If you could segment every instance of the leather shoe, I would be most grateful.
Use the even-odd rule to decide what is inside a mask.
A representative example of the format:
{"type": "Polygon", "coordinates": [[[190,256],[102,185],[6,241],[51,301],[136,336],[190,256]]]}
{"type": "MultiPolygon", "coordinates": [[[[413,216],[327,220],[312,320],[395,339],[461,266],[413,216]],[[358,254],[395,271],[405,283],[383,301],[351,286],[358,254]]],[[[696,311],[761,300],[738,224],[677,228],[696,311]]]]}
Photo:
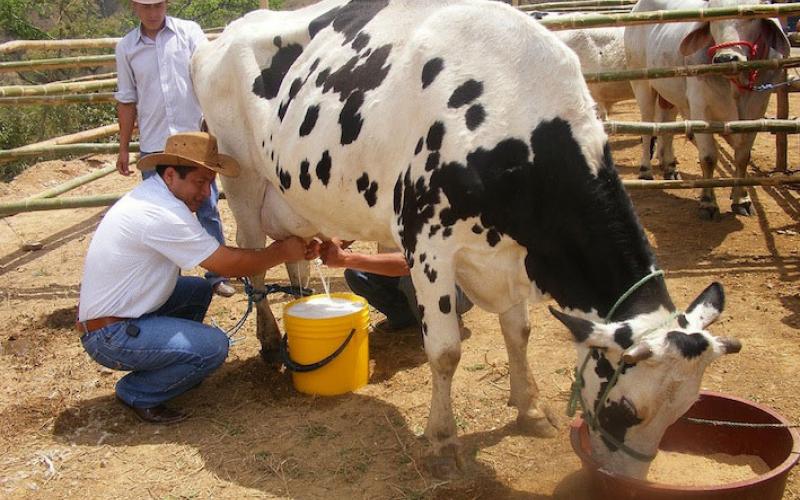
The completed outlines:
{"type": "Polygon", "coordinates": [[[133,412],[141,421],[149,423],[166,425],[178,423],[188,418],[188,414],[184,412],[166,407],[162,404],[149,408],[134,407],[128,404],[117,397],[117,400],[124,406],[133,412]]]}
{"type": "Polygon", "coordinates": [[[224,297],[231,297],[236,293],[236,289],[231,285],[228,282],[222,281],[217,283],[214,287],[214,294],[224,297]]]}

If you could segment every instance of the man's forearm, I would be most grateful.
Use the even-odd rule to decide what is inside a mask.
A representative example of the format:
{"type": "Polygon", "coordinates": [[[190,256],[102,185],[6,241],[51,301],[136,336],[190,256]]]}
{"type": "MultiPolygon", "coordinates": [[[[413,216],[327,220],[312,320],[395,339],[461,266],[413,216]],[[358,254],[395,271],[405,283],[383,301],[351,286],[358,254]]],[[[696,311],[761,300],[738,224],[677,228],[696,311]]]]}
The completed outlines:
{"type": "Polygon", "coordinates": [[[268,269],[285,262],[287,257],[280,246],[272,246],[262,249],[243,249],[225,246],[221,246],[218,250],[207,259],[201,263],[202,267],[219,275],[227,277],[235,277],[250,276],[262,273],[268,269]]]}
{"type": "Polygon", "coordinates": [[[120,147],[126,150],[131,140],[136,119],[136,103],[117,103],[117,110],[119,126],[120,147]]]}
{"type": "Polygon", "coordinates": [[[370,254],[354,253],[344,252],[342,266],[364,272],[393,277],[409,275],[410,272],[406,261],[401,253],[370,254]]]}

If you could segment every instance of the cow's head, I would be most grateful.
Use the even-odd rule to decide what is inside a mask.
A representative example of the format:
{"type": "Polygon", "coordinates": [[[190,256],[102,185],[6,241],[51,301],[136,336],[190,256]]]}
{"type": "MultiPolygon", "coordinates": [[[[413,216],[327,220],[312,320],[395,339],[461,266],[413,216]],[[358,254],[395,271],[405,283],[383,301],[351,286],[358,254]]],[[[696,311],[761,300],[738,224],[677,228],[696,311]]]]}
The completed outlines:
{"type": "Polygon", "coordinates": [[[594,322],[569,315],[551,308],[551,312],[570,329],[576,340],[578,351],[578,373],[575,394],[579,393],[584,405],[584,419],[589,423],[592,454],[605,470],[643,479],[666,428],[678,419],[696,401],[705,368],[719,356],[740,351],[741,345],[736,340],[713,336],[704,329],[719,316],[724,304],[723,286],[715,282],[701,293],[685,313],[676,315],[663,311],[635,317],[622,322],[608,323],[594,322]]]}
{"type": "MultiPolygon", "coordinates": [[[[776,19],[728,19],[710,22],[700,23],[681,41],[680,49],[681,55],[688,56],[702,49],[712,63],[743,62],[750,60],[768,58],[770,48],[785,57],[789,56],[790,44],[776,19]]],[[[707,8],[722,7],[731,7],[749,4],[759,4],[753,0],[707,0],[707,8]]]]}

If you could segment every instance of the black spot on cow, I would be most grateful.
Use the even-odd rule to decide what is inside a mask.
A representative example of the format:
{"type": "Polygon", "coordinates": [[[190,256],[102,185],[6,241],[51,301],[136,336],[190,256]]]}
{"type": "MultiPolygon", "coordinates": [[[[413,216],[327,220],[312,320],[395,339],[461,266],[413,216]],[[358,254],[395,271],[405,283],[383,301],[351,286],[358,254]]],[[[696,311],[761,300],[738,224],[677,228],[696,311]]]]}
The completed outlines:
{"type": "Polygon", "coordinates": [[[299,78],[296,78],[292,83],[290,87],[288,97],[286,101],[279,106],[278,114],[280,121],[282,121],[290,105],[296,96],[303,85],[303,81],[299,78]]]}
{"type": "Polygon", "coordinates": [[[275,159],[275,152],[273,149],[270,153],[270,157],[273,162],[275,159]]]}
{"type": "Polygon", "coordinates": [[[330,26],[337,32],[345,36],[344,44],[350,43],[378,13],[388,5],[389,0],[352,0],[346,4],[331,10],[319,16],[310,23],[308,28],[309,34],[312,39],[322,30],[330,26]]]}
{"type": "Polygon", "coordinates": [[[686,328],[687,328],[689,324],[685,314],[681,314],[677,317],[677,321],[680,327],[685,329],[686,328]]]}
{"type": "Polygon", "coordinates": [[[442,145],[443,139],[445,132],[445,127],[443,123],[437,120],[430,128],[427,134],[426,143],[428,150],[432,151],[436,151],[440,149],[442,145]]]}
{"type": "Polygon", "coordinates": [[[318,74],[315,82],[317,87],[322,87],[326,81],[329,76],[331,71],[329,67],[318,74]]]}
{"type": "Polygon", "coordinates": [[[291,186],[291,176],[289,172],[281,169],[279,175],[280,183],[282,190],[288,190],[291,186]]]}
{"type": "Polygon", "coordinates": [[[679,331],[671,331],[667,333],[666,339],[678,349],[685,358],[690,359],[701,355],[709,346],[708,340],[700,333],[687,334],[679,331]]]}
{"type": "Polygon", "coordinates": [[[483,232],[483,228],[479,225],[478,224],[474,224],[471,229],[472,229],[472,232],[476,234],[480,234],[483,232]]]}
{"type": "MultiPolygon", "coordinates": [[[[623,442],[628,429],[642,422],[642,419],[636,416],[631,406],[621,401],[609,401],[604,407],[596,410],[599,425],[613,437],[618,442],[623,442]]],[[[601,438],[610,451],[616,451],[617,447],[613,442],[601,434],[601,438]]]]}
{"type": "Polygon", "coordinates": [[[604,354],[597,349],[591,349],[591,357],[596,360],[595,374],[602,379],[609,380],[614,375],[615,370],[604,354]]]}
{"type": "Polygon", "coordinates": [[[448,227],[445,227],[442,233],[442,237],[445,239],[450,237],[452,234],[452,227],[450,226],[446,226],[448,227]]]}
{"type": "Polygon", "coordinates": [[[417,143],[415,148],[414,155],[418,155],[422,150],[424,143],[424,139],[422,138],[420,138],[417,143]]]}
{"type": "Polygon", "coordinates": [[[427,257],[427,254],[423,252],[420,256],[419,259],[421,263],[424,263],[427,257]]]}
{"type": "Polygon", "coordinates": [[[362,192],[366,190],[369,185],[369,175],[365,172],[357,179],[356,184],[358,192],[362,192]]]}
{"type": "Polygon", "coordinates": [[[444,314],[449,314],[451,310],[451,300],[450,295],[445,295],[440,297],[439,301],[439,305],[440,311],[444,314]]]}
{"type": "Polygon", "coordinates": [[[440,160],[440,156],[439,152],[431,152],[428,156],[426,161],[425,168],[426,171],[431,171],[435,169],[439,164],[440,160]]]}
{"type": "MultiPolygon", "coordinates": [[[[417,237],[421,232],[424,225],[433,217],[436,206],[439,202],[439,192],[425,188],[425,178],[421,177],[414,183],[411,179],[410,169],[407,169],[404,176],[399,217],[402,227],[400,234],[403,248],[407,255],[413,255],[416,249],[417,237]]],[[[432,235],[434,230],[431,228],[432,235]]]]}
{"type": "Polygon", "coordinates": [[[370,207],[375,205],[377,201],[377,195],[378,185],[374,181],[370,183],[368,174],[364,173],[356,182],[357,190],[364,193],[364,197],[370,207]]]}
{"type": "Polygon", "coordinates": [[[299,180],[302,187],[306,190],[310,189],[311,181],[311,177],[309,173],[310,164],[308,160],[304,160],[301,162],[299,180]]]}
{"type": "Polygon", "coordinates": [[[429,237],[432,237],[437,234],[437,233],[441,228],[441,226],[437,224],[433,224],[435,225],[431,225],[429,229],[429,237]]]}
{"type": "Polygon", "coordinates": [[[424,272],[430,282],[433,283],[437,280],[438,272],[428,264],[425,264],[424,268],[424,272]]]}
{"type": "Polygon", "coordinates": [[[423,67],[421,77],[423,89],[427,88],[435,79],[445,66],[442,58],[433,58],[426,62],[423,67]]]}
{"type": "Polygon", "coordinates": [[[500,235],[496,229],[492,228],[487,233],[486,240],[487,238],[487,243],[492,247],[496,246],[499,242],[501,238],[500,239],[500,235]]]}
{"type": "Polygon", "coordinates": [[[318,179],[322,181],[323,185],[327,186],[330,179],[331,168],[332,166],[332,161],[330,156],[329,151],[326,150],[322,155],[320,160],[316,166],[316,174],[318,179]]]}
{"type": "Polygon", "coordinates": [[[360,52],[363,48],[367,46],[370,40],[370,36],[366,33],[360,32],[353,41],[351,45],[356,52],[360,52]]]}
{"type": "Polygon", "coordinates": [[[313,105],[308,108],[304,120],[299,129],[299,133],[300,137],[309,135],[313,130],[319,115],[320,105],[313,105]]]}
{"type": "Polygon", "coordinates": [[[396,182],[394,186],[393,195],[393,204],[394,212],[397,216],[400,213],[402,200],[402,175],[399,175],[396,182]]]}
{"type": "Polygon", "coordinates": [[[255,80],[252,87],[253,93],[268,100],[272,99],[277,96],[279,90],[285,76],[298,57],[302,54],[303,49],[301,45],[297,44],[290,44],[279,49],[272,58],[270,66],[262,70],[260,75],[255,80]]]}
{"type": "Polygon", "coordinates": [[[448,107],[456,109],[473,101],[482,95],[483,91],[483,83],[472,79],[470,79],[454,90],[448,102],[448,107]]]}
{"type": "Polygon", "coordinates": [[[425,317],[425,306],[421,304],[418,304],[418,308],[420,317],[420,319],[424,319],[425,317]]]}
{"type": "Polygon", "coordinates": [[[320,62],[320,58],[316,58],[310,67],[309,70],[308,74],[307,79],[312,75],[317,68],[320,62]]]}
{"type": "Polygon", "coordinates": [[[632,335],[633,333],[631,327],[626,324],[614,331],[614,340],[621,348],[626,349],[630,347],[633,343],[632,335]]]}
{"type": "Polygon", "coordinates": [[[465,119],[467,127],[470,131],[474,131],[476,129],[485,121],[486,114],[484,108],[479,103],[470,107],[467,111],[465,115],[465,119]]]}
{"type": "Polygon", "coordinates": [[[340,113],[338,122],[341,126],[341,133],[340,144],[345,145],[354,142],[358,137],[363,125],[363,120],[359,112],[360,108],[364,101],[364,93],[357,91],[350,95],[340,113]]]}

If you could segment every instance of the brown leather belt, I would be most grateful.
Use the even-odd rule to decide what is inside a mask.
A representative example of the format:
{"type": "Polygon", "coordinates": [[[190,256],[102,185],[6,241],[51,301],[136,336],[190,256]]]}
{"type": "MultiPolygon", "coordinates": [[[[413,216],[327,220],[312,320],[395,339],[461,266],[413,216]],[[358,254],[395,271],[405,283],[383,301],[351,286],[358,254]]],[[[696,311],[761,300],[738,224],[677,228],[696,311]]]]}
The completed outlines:
{"type": "Polygon", "coordinates": [[[115,323],[127,320],[130,318],[110,317],[103,317],[80,322],[81,321],[76,322],[76,327],[81,336],[82,334],[97,330],[115,323]]]}

